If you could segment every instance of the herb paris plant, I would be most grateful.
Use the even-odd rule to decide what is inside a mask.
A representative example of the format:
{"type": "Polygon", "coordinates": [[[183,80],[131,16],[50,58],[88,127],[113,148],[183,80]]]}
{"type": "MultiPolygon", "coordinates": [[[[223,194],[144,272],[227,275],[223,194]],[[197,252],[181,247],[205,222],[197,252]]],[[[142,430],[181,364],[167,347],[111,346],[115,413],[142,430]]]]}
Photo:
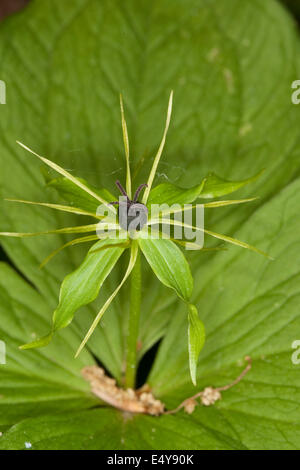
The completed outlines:
{"type": "MultiPolygon", "coordinates": [[[[126,162],[126,192],[118,180],[117,185],[126,201],[114,202],[114,196],[104,189],[100,190],[93,188],[83,180],[75,177],[53,162],[37,154],[19,142],[17,143],[33,154],[63,177],[53,181],[53,186],[57,188],[62,197],[73,204],[75,199],[79,206],[54,204],[13,199],[9,201],[38,205],[61,211],[92,217],[98,221],[92,224],[33,233],[23,233],[1,232],[1,236],[24,237],[58,233],[96,233],[72,240],[50,254],[42,264],[42,267],[55,255],[64,248],[81,243],[96,241],[87,254],[82,264],[64,279],[60,289],[59,303],[53,315],[52,329],[48,335],[21,347],[25,349],[46,346],[51,340],[55,332],[69,325],[78,309],[91,302],[96,298],[103,283],[127,248],[130,253],[129,262],[124,277],[99,311],[78,349],[76,356],[80,353],[111,303],[129,277],[131,281],[130,296],[130,314],[127,341],[127,352],[125,382],[126,387],[134,387],[137,363],[137,341],[141,303],[141,251],[159,280],[166,286],[172,288],[185,303],[189,319],[188,334],[189,366],[192,381],[196,386],[196,369],[199,356],[205,340],[205,330],[196,307],[191,301],[193,286],[193,279],[188,262],[177,244],[200,250],[203,246],[189,241],[166,238],[162,230],[151,230],[151,226],[164,225],[199,230],[218,239],[266,255],[248,243],[167,217],[176,212],[185,212],[184,204],[191,204],[199,198],[208,199],[226,195],[255,180],[260,173],[246,180],[234,182],[225,180],[213,174],[209,174],[200,184],[188,189],[184,189],[169,183],[161,184],[151,189],[165,143],[171,117],[173,97],[172,91],[169,100],[166,123],[161,143],[154,159],[147,183],[140,185],[132,199],[132,187],[129,150],[129,142],[122,98],[120,98],[122,125],[126,162]],[[133,231],[131,227],[129,211],[133,208],[144,216],[143,222],[133,231]],[[168,204],[169,208],[158,214],[151,213],[152,204],[168,204]],[[121,213],[124,208],[127,222],[122,221],[121,213]],[[100,214],[98,206],[105,209],[107,216],[100,214]],[[144,193],[141,203],[137,200],[143,188],[144,193]],[[172,204],[182,205],[179,209],[171,209],[172,204]],[[114,206],[119,205],[118,212],[114,206]]],[[[250,199],[214,201],[202,204],[203,208],[213,208],[250,201],[254,198],[250,199]]],[[[196,203],[188,208],[198,208],[196,203]]],[[[134,221],[136,212],[132,215],[134,221]]]]}

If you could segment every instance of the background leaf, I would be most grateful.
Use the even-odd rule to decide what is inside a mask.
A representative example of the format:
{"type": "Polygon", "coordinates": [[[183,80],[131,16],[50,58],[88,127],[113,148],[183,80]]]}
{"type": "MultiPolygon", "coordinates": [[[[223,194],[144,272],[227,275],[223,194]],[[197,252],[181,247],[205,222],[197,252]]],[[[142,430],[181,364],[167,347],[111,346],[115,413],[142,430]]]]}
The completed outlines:
{"type": "MultiPolygon", "coordinates": [[[[241,369],[244,357],[249,354],[253,360],[252,369],[240,383],[223,394],[223,399],[214,405],[220,418],[225,420],[248,448],[299,448],[299,369],[292,361],[292,342],[297,337],[300,263],[296,254],[299,249],[299,219],[296,215],[299,196],[300,180],[297,180],[254,214],[239,232],[250,237],[252,242],[261,241],[272,249],[276,261],[267,261],[262,258],[255,259],[245,251],[220,252],[195,281],[195,285],[201,281],[202,290],[193,300],[203,314],[202,318],[206,328],[206,341],[198,368],[198,390],[208,385],[221,386],[232,381],[241,369]],[[261,442],[263,433],[266,439],[261,442]]],[[[180,308],[170,325],[168,333],[161,347],[151,374],[150,382],[156,394],[166,399],[171,408],[194,391],[189,382],[188,359],[182,333],[187,324],[180,308]]],[[[210,411],[198,410],[194,413],[206,414],[208,420],[210,411]]],[[[216,419],[209,424],[216,429],[218,425],[216,419]]]]}
{"type": "Polygon", "coordinates": [[[95,399],[88,394],[88,386],[80,376],[80,371],[83,366],[95,363],[92,357],[86,350],[78,360],[74,362],[74,351],[80,340],[80,336],[73,331],[72,327],[65,332],[63,337],[58,333],[51,345],[40,350],[30,351],[19,351],[18,346],[23,343],[25,336],[32,339],[38,336],[42,329],[48,328],[48,320],[51,315],[51,309],[43,297],[25,281],[18,276],[14,270],[2,262],[0,268],[0,310],[1,314],[0,337],[6,340],[6,364],[0,366],[0,431],[29,416],[33,417],[46,413],[57,413],[68,410],[80,408],[88,408],[96,403],[95,399]]]}
{"type": "MultiPolygon", "coordinates": [[[[155,184],[168,182],[183,187],[195,187],[210,171],[232,181],[244,180],[266,167],[265,173],[250,186],[239,189],[238,199],[258,194],[261,200],[248,205],[206,211],[206,225],[216,232],[240,236],[276,256],[273,263],[234,247],[225,252],[187,254],[196,275],[194,299],[209,334],[199,362],[198,387],[228,383],[239,374],[244,354],[252,353],[253,369],[239,385],[225,393],[222,400],[212,407],[199,407],[192,416],[138,417],[126,422],[118,412],[106,409],[84,410],[94,404],[80,375],[81,367],[94,361],[92,354],[120,381],[124,362],[124,335],[128,311],[127,294],[123,290],[90,340],[85,359],[71,360],[71,356],[102,302],[118,283],[121,271],[116,270],[104,285],[99,299],[90,307],[82,308],[70,328],[59,334],[54,343],[41,351],[17,351],[27,330],[29,336],[46,328],[57,304],[60,282],[81,263],[86,253],[86,247],[80,246],[66,250],[41,272],[37,266],[49,253],[68,240],[67,235],[21,240],[1,240],[6,254],[25,279],[6,275],[2,278],[7,301],[1,303],[1,339],[6,340],[10,352],[7,365],[0,367],[0,382],[6,402],[0,400],[2,427],[16,425],[1,437],[3,447],[24,448],[25,437],[43,448],[81,446],[73,434],[70,439],[70,415],[65,415],[64,409],[77,409],[71,427],[87,436],[92,426],[94,439],[81,441],[93,448],[299,448],[299,370],[290,360],[290,345],[295,338],[299,319],[297,292],[299,283],[297,183],[291,184],[299,175],[299,107],[291,104],[291,83],[299,77],[299,38],[294,22],[277,1],[229,0],[180,0],[150,3],[145,0],[88,0],[39,2],[33,0],[24,11],[2,23],[0,27],[0,76],[7,84],[7,105],[1,105],[0,180],[1,196],[56,203],[53,191],[44,185],[39,162],[13,143],[20,140],[98,188],[106,187],[113,192],[115,179],[123,179],[125,166],[118,98],[123,93],[134,174],[133,187],[145,182],[161,137],[169,91],[174,88],[173,116],[155,184]],[[51,357],[68,364],[65,371],[61,362],[54,367],[51,357]],[[19,331],[16,325],[22,320],[26,332],[19,331]],[[18,306],[12,315],[11,298],[18,306]]],[[[187,357],[187,316],[173,295],[160,286],[150,268],[145,268],[140,341],[140,357],[167,332],[150,378],[155,394],[174,407],[194,389],[189,379],[187,357]]],[[[21,207],[1,200],[0,215],[1,231],[34,231],[83,223],[82,217],[58,213],[38,207],[21,207]]]]}
{"type": "MultiPolygon", "coordinates": [[[[56,189],[60,197],[64,200],[69,202],[73,205],[82,209],[96,213],[98,208],[100,204],[97,200],[88,193],[84,191],[79,187],[77,186],[71,181],[63,177],[58,177],[60,178],[55,178],[48,181],[47,185],[52,188],[56,189]]],[[[88,182],[81,178],[79,178],[80,181],[106,201],[111,202],[117,199],[110,192],[105,189],[99,189],[92,186],[88,184],[88,182]]]]}
{"type": "Polygon", "coordinates": [[[120,247],[120,240],[114,239],[108,239],[99,241],[92,246],[82,264],[73,272],[68,275],[64,280],[61,287],[60,297],[60,301],[58,306],[54,313],[53,320],[55,329],[59,329],[68,325],[77,309],[86,304],[91,302],[96,298],[101,287],[104,281],[111,271],[121,255],[124,251],[124,248],[120,247]],[[115,247],[112,245],[119,245],[115,247]]]}

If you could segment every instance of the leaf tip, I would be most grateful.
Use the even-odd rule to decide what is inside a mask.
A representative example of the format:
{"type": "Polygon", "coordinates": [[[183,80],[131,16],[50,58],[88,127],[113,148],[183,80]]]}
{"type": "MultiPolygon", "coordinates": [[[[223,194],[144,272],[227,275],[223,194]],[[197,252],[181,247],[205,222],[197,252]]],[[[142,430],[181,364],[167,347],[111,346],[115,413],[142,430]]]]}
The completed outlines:
{"type": "Polygon", "coordinates": [[[19,347],[20,350],[25,350],[30,349],[43,347],[47,346],[50,342],[53,336],[53,330],[51,333],[39,339],[32,342],[21,345],[19,347]]]}
{"type": "Polygon", "coordinates": [[[197,386],[197,382],[196,375],[191,373],[191,380],[194,386],[196,387],[197,386]]]}
{"type": "Polygon", "coordinates": [[[257,250],[258,253],[263,255],[266,258],[271,261],[274,261],[275,259],[274,257],[263,251],[259,250],[257,250]]]}
{"type": "Polygon", "coordinates": [[[33,343],[29,343],[21,345],[19,347],[20,350],[24,350],[31,349],[35,347],[33,343]]]}
{"type": "Polygon", "coordinates": [[[123,119],[124,113],[123,98],[121,93],[120,92],[119,97],[120,106],[122,121],[123,119]]]}
{"type": "Polygon", "coordinates": [[[33,153],[26,145],[21,142],[17,140],[16,139],[16,143],[23,148],[28,151],[32,153],[33,153]]]}
{"type": "Polygon", "coordinates": [[[74,356],[74,357],[76,360],[79,355],[82,349],[82,347],[80,346],[74,356]]]}
{"type": "Polygon", "coordinates": [[[168,113],[169,116],[168,117],[169,119],[167,120],[170,120],[171,114],[173,103],[173,97],[174,93],[173,90],[171,90],[169,98],[168,113]]]}

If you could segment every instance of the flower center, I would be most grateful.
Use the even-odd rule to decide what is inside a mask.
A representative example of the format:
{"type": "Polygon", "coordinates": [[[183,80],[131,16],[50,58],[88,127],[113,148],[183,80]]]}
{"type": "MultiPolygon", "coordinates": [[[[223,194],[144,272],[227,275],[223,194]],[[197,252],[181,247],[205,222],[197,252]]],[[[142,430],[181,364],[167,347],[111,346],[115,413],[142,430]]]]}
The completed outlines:
{"type": "Polygon", "coordinates": [[[148,218],[148,210],[146,206],[138,201],[139,194],[143,188],[147,186],[145,183],[140,185],[135,192],[133,200],[129,198],[125,190],[119,181],[117,179],[116,184],[122,195],[119,199],[119,201],[114,201],[109,204],[119,205],[118,213],[119,215],[119,223],[121,228],[127,231],[139,231],[147,224],[148,218]]]}
{"type": "Polygon", "coordinates": [[[121,227],[125,230],[129,231],[140,231],[143,227],[143,226],[147,224],[148,218],[148,211],[147,207],[143,204],[138,202],[134,202],[129,200],[129,202],[125,201],[119,201],[119,223],[121,227]]]}

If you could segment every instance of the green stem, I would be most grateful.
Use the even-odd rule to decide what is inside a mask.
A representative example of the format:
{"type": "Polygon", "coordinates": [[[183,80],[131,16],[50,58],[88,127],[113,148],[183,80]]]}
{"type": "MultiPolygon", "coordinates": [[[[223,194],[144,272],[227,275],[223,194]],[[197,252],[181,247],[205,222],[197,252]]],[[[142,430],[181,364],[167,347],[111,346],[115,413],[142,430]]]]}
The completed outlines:
{"type": "Polygon", "coordinates": [[[137,365],[137,345],[139,329],[141,300],[141,285],[142,281],[141,276],[141,264],[140,253],[138,253],[135,265],[130,276],[130,313],[128,327],[126,359],[125,388],[135,388],[137,365]]]}

